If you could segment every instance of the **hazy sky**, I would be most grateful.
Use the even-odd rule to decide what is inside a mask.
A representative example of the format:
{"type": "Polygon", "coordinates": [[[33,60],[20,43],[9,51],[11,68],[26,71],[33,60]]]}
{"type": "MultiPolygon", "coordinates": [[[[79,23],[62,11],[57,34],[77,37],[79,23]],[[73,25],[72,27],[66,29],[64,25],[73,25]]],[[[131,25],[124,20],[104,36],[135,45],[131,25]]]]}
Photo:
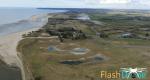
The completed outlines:
{"type": "Polygon", "coordinates": [[[150,9],[150,0],[0,0],[0,7],[48,7],[52,8],[50,7],[56,8],[54,7],[59,8],[59,7],[66,8],[119,8],[132,9],[130,8],[137,9],[150,9]]]}

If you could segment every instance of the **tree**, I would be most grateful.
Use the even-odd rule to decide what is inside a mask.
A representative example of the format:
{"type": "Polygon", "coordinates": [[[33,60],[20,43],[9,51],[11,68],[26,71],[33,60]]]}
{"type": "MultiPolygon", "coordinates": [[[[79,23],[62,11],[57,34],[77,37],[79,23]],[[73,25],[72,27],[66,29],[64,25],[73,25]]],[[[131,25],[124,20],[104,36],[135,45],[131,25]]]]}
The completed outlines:
{"type": "Polygon", "coordinates": [[[146,33],[145,36],[148,37],[150,36],[149,33],[146,33]]]}
{"type": "Polygon", "coordinates": [[[98,35],[102,38],[107,38],[109,36],[105,33],[103,32],[98,35]]]}

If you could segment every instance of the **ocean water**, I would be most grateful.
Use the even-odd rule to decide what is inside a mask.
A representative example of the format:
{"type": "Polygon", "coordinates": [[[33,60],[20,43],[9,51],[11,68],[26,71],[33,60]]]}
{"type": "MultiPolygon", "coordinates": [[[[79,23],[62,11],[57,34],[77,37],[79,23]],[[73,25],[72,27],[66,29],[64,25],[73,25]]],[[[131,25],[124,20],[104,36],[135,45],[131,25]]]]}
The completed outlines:
{"type": "MultiPolygon", "coordinates": [[[[33,28],[42,26],[42,25],[46,24],[47,19],[46,15],[49,13],[53,13],[66,12],[63,10],[55,10],[41,9],[25,8],[0,8],[0,36],[4,36],[9,34],[17,32],[22,31],[33,28]]],[[[5,64],[0,62],[0,80],[21,80],[21,73],[19,68],[17,68],[11,67],[5,64]]]]}
{"type": "Polygon", "coordinates": [[[0,36],[6,35],[8,34],[17,32],[25,30],[32,28],[38,27],[43,25],[45,21],[46,20],[47,20],[45,16],[46,16],[47,13],[52,13],[65,12],[65,10],[56,10],[44,9],[28,8],[0,8],[0,36]]]}
{"type": "Polygon", "coordinates": [[[64,10],[53,10],[43,9],[29,8],[0,8],[0,25],[5,24],[16,22],[24,19],[27,19],[34,15],[42,14],[51,13],[60,12],[64,12],[64,10]]]}

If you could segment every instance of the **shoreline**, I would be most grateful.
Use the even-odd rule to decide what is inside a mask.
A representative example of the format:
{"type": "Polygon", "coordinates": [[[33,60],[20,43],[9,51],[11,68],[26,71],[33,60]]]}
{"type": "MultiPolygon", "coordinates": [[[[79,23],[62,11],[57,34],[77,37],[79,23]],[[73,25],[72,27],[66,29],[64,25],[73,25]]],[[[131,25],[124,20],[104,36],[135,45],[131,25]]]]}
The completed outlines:
{"type": "Polygon", "coordinates": [[[1,27],[0,32],[0,38],[2,36],[6,36],[10,34],[16,33],[28,30],[34,28],[39,28],[37,27],[42,26],[47,23],[44,22],[47,22],[47,17],[49,13],[46,14],[42,14],[32,15],[30,18],[17,21],[17,22],[5,24],[0,25],[0,29],[1,27]]]}
{"type": "Polygon", "coordinates": [[[17,47],[19,43],[23,38],[22,35],[25,34],[29,33],[29,32],[38,30],[39,29],[44,26],[47,22],[47,18],[48,18],[51,16],[47,14],[50,14],[48,13],[45,15],[44,16],[36,15],[30,16],[32,17],[28,20],[34,21],[33,22],[37,20],[43,20],[45,21],[41,21],[40,25],[33,26],[29,29],[21,30],[17,32],[10,33],[6,35],[0,36],[0,60],[2,61],[11,68],[12,66],[12,68],[15,67],[20,69],[21,76],[22,80],[26,80],[25,75],[24,68],[22,60],[22,54],[17,51],[17,47]]]}
{"type": "Polygon", "coordinates": [[[17,52],[17,48],[19,41],[23,39],[22,36],[22,35],[32,31],[36,31],[36,30],[40,29],[40,27],[38,28],[34,28],[24,31],[11,34],[10,34],[6,36],[0,36],[0,56],[1,60],[5,62],[8,66],[12,67],[16,67],[20,68],[22,77],[22,80],[26,80],[25,77],[24,67],[22,62],[21,53],[17,52]]]}
{"type": "Polygon", "coordinates": [[[40,29],[40,27],[38,28],[34,28],[27,30],[18,32],[3,36],[0,36],[0,53],[1,61],[2,59],[5,63],[6,61],[6,64],[10,65],[14,65],[16,64],[12,64],[17,60],[13,59],[14,58],[16,58],[14,57],[18,55],[15,54],[19,52],[16,51],[16,48],[18,44],[19,41],[23,39],[22,36],[22,35],[32,31],[36,31],[36,30],[40,29]],[[13,57],[13,58],[9,58],[10,56],[14,56],[13,57]],[[7,54],[4,54],[5,53],[7,54]]]}
{"type": "MultiPolygon", "coordinates": [[[[40,15],[33,15],[28,20],[27,19],[25,24],[28,24],[28,22],[30,22],[33,23],[34,25],[31,24],[27,26],[31,26],[30,27],[25,29],[23,28],[24,26],[22,26],[22,25],[24,25],[24,23],[22,24],[22,21],[24,21],[24,20],[21,20],[21,21],[15,23],[12,23],[12,24],[15,24],[18,23],[18,24],[21,24],[21,25],[19,25],[21,27],[22,26],[22,29],[19,30],[18,31],[14,31],[12,32],[11,31],[9,32],[9,29],[7,30],[6,34],[3,35],[4,34],[0,35],[0,60],[4,61],[6,64],[8,64],[8,65],[14,65],[15,66],[16,64],[13,63],[15,62],[15,59],[12,59],[15,58],[17,55],[16,54],[17,54],[17,51],[16,51],[17,49],[16,50],[19,41],[23,39],[22,36],[23,34],[27,34],[28,32],[35,31],[41,28],[41,27],[43,27],[43,25],[45,25],[47,23],[48,20],[48,17],[51,17],[48,15],[49,13],[46,14],[40,14],[40,15]],[[34,24],[36,22],[36,23],[39,23],[36,25],[34,24]],[[9,33],[7,33],[8,31],[9,33]],[[19,22],[21,22],[19,23],[19,22]],[[10,44],[9,44],[10,43],[10,44]],[[11,57],[12,56],[12,57],[11,57]]],[[[10,27],[12,25],[6,26],[6,27],[10,27]]],[[[14,27],[14,28],[17,28],[17,27],[14,27]]],[[[18,25],[15,25],[18,26],[18,25]]],[[[7,28],[6,28],[7,29],[7,28]]],[[[12,28],[13,29],[13,28],[12,28]]]]}

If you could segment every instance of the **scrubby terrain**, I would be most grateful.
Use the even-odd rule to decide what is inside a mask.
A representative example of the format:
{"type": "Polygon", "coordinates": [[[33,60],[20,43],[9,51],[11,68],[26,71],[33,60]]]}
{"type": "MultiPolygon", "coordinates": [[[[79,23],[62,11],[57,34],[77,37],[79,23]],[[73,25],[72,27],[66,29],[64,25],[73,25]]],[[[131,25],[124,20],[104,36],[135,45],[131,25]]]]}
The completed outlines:
{"type": "MultiPolygon", "coordinates": [[[[24,65],[26,70],[26,75],[29,80],[100,80],[100,71],[105,70],[109,71],[118,70],[121,68],[132,67],[141,67],[147,68],[149,72],[150,70],[150,31],[149,16],[138,14],[134,14],[113,13],[113,14],[109,12],[105,13],[84,13],[72,14],[74,13],[48,14],[54,17],[49,18],[49,22],[38,31],[31,32],[28,34],[23,35],[25,39],[21,41],[18,46],[18,50],[23,54],[24,65]],[[87,18],[83,18],[84,15],[87,18]],[[88,14],[88,19],[87,17],[88,14]]],[[[150,76],[147,77],[150,78],[150,76]]]]}

